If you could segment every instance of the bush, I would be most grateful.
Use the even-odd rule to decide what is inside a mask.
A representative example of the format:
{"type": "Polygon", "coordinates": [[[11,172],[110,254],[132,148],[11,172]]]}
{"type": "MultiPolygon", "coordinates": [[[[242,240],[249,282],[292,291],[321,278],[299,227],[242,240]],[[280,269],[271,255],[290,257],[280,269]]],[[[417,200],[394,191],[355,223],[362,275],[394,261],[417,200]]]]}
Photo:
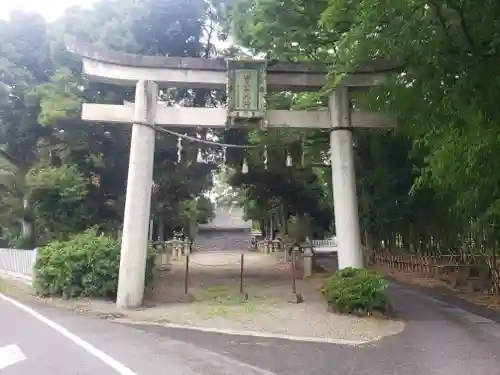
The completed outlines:
{"type": "Polygon", "coordinates": [[[388,297],[385,291],[387,284],[385,280],[381,277],[364,269],[351,268],[347,268],[337,272],[327,279],[323,287],[322,292],[329,306],[336,312],[347,314],[352,314],[365,316],[378,312],[384,315],[388,315],[393,311],[388,297]]]}
{"type": "MultiPolygon", "coordinates": [[[[115,298],[117,293],[120,255],[120,240],[110,236],[97,236],[95,229],[90,229],[77,235],[66,241],[55,241],[43,247],[38,249],[37,260],[35,266],[35,287],[37,294],[44,296],[54,296],[67,298],[80,297],[92,297],[115,298]]],[[[146,284],[148,285],[152,282],[155,257],[152,248],[148,255],[146,267],[146,284]]]]}

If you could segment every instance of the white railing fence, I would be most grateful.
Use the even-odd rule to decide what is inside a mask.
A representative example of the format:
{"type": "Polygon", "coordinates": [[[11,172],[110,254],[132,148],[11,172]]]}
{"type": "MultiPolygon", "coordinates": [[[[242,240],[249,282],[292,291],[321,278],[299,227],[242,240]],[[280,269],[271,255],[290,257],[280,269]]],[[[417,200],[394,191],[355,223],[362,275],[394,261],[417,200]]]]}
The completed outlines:
{"type": "Polygon", "coordinates": [[[316,247],[336,247],[337,245],[336,239],[333,238],[329,239],[311,240],[313,246],[316,247]]]}
{"type": "Polygon", "coordinates": [[[13,277],[29,281],[32,279],[33,269],[36,259],[36,249],[32,250],[10,249],[4,248],[0,248],[0,276],[3,275],[9,277],[13,277]]]}
{"type": "Polygon", "coordinates": [[[332,238],[315,240],[312,240],[311,242],[313,246],[313,252],[316,254],[327,254],[331,255],[337,251],[337,246],[338,246],[336,238],[332,238]]]}

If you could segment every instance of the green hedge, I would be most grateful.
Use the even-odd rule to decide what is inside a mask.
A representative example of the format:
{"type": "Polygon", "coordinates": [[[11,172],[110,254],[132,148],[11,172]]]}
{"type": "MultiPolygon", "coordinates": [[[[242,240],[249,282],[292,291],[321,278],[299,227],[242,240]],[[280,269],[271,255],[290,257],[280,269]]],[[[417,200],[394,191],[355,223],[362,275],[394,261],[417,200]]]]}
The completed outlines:
{"type": "Polygon", "coordinates": [[[336,312],[347,314],[352,314],[364,316],[371,315],[375,312],[381,313],[386,316],[392,314],[392,307],[386,293],[387,283],[383,278],[365,269],[347,268],[335,273],[325,281],[322,292],[329,306],[336,312]]]}
{"type": "MultiPolygon", "coordinates": [[[[120,240],[110,236],[97,236],[95,229],[90,229],[82,233],[75,235],[69,240],[52,242],[46,246],[38,249],[37,260],[35,266],[35,279],[34,284],[37,294],[43,296],[52,296],[70,298],[82,296],[89,297],[115,298],[117,290],[120,256],[120,240]]],[[[148,255],[146,267],[146,285],[152,283],[155,255],[152,248],[148,255]]]]}

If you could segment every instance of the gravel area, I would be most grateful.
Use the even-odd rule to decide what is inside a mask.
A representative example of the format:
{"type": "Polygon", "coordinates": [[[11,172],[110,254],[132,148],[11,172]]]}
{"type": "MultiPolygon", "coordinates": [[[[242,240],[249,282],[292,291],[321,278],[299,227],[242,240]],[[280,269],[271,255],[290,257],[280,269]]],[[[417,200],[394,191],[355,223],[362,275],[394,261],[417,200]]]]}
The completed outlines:
{"type": "Polygon", "coordinates": [[[189,279],[189,299],[185,299],[184,288],[185,259],[172,261],[170,269],[161,271],[157,276],[155,289],[148,293],[146,307],[126,312],[117,312],[112,303],[100,301],[55,301],[76,311],[93,313],[106,318],[125,318],[133,321],[183,325],[195,327],[225,330],[260,332],[302,337],[363,342],[377,340],[389,335],[400,333],[404,328],[404,323],[400,321],[337,315],[328,311],[319,291],[320,279],[297,280],[297,290],[303,297],[304,303],[292,303],[292,282],[290,266],[283,262],[279,254],[267,255],[256,253],[244,253],[244,294],[240,293],[241,254],[213,252],[214,253],[195,253],[190,256],[189,279]]]}
{"type": "Polygon", "coordinates": [[[222,306],[214,308],[198,306],[155,307],[145,311],[128,313],[127,317],[132,320],[160,323],[172,323],[197,327],[227,330],[262,332],[304,337],[368,342],[401,332],[405,326],[402,322],[335,315],[327,312],[324,304],[313,303],[254,306],[251,302],[251,306],[231,307],[222,306]]]}

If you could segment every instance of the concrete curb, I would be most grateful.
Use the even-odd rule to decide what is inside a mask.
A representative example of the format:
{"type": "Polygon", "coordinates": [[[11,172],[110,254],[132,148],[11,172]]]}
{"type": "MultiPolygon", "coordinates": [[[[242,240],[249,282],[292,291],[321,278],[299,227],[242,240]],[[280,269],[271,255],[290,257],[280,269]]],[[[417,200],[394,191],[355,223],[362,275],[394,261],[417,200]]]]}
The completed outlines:
{"type": "Polygon", "coordinates": [[[185,325],[170,323],[159,323],[144,321],[133,321],[133,320],[118,318],[120,319],[114,319],[115,322],[132,325],[139,325],[160,326],[166,328],[212,333],[236,336],[247,336],[261,338],[278,339],[303,342],[320,343],[341,345],[350,346],[359,346],[368,343],[372,341],[338,339],[317,337],[299,336],[290,335],[278,333],[265,332],[241,330],[237,330],[225,329],[202,327],[190,325],[185,325]]]}

